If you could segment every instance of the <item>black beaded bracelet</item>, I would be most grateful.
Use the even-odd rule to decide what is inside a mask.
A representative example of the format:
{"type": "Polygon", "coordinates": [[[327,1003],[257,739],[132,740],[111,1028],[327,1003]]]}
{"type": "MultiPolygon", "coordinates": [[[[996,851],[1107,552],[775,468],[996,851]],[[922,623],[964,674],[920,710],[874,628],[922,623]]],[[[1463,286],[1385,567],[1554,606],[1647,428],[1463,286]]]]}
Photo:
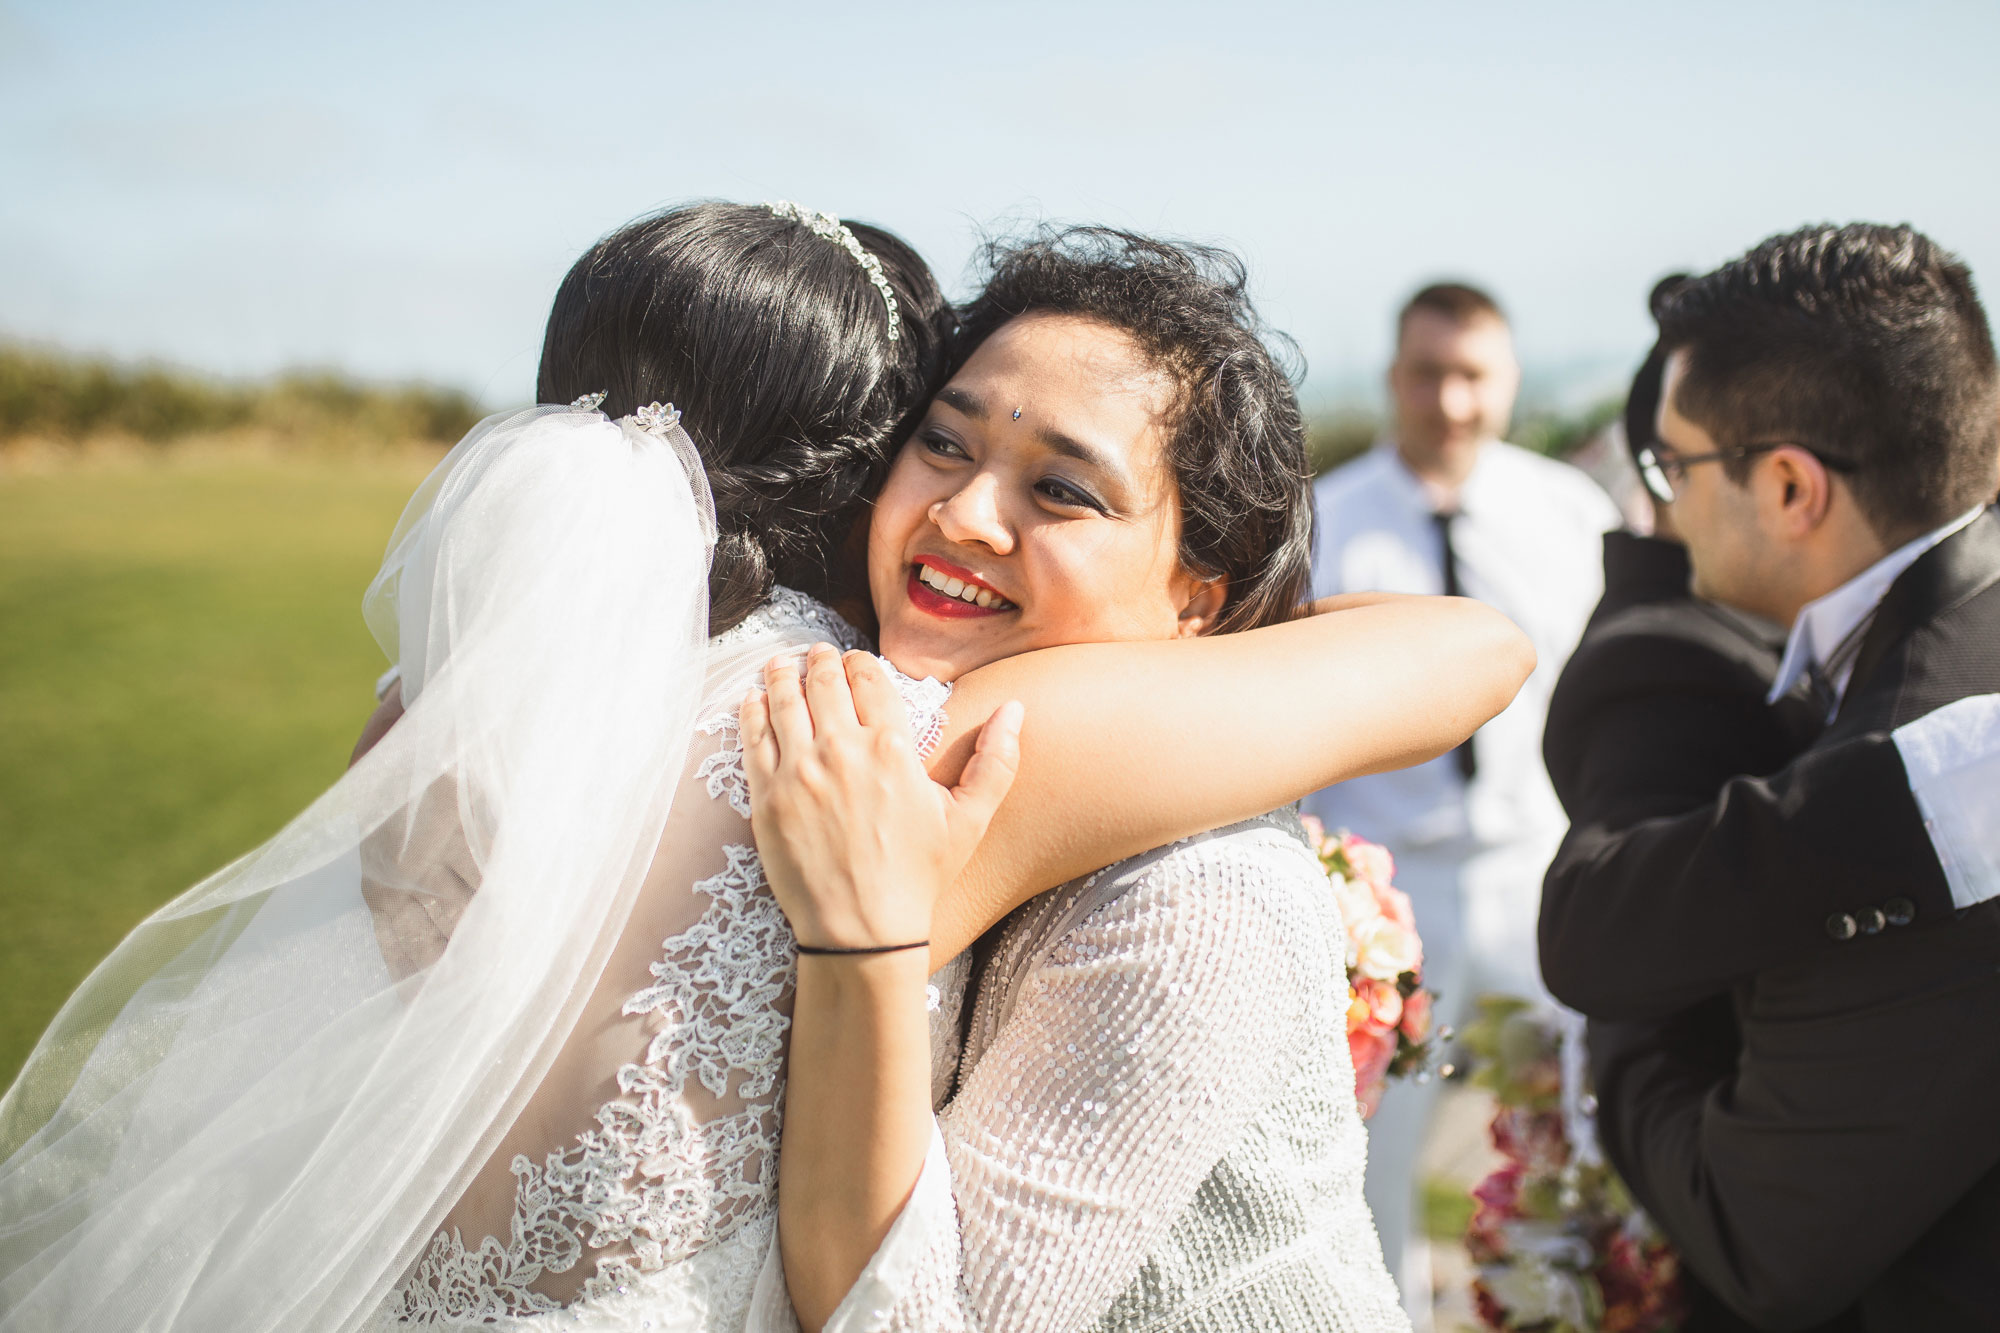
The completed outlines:
{"type": "Polygon", "coordinates": [[[929,947],[930,940],[923,940],[910,943],[853,947],[822,947],[797,944],[797,952],[802,955],[863,955],[888,953],[929,947]]]}

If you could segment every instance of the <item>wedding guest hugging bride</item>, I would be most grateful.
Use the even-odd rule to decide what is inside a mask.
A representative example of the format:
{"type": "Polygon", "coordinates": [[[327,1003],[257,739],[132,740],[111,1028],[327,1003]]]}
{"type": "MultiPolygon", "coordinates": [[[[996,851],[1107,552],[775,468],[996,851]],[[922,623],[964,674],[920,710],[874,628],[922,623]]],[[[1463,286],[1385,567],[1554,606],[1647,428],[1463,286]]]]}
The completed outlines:
{"type": "MultiPolygon", "coordinates": [[[[890,234],[786,206],[695,205],[640,221],[593,247],[562,284],[545,340],[538,407],[482,422],[418,489],[369,596],[370,621],[398,664],[404,711],[350,771],[279,836],[143,922],[67,1004],[0,1106],[0,1329],[338,1329],[380,1326],[728,1329],[758,1319],[791,1317],[776,1260],[778,1210],[857,1198],[860,1220],[794,1293],[817,1324],[891,1230],[882,1192],[917,1183],[904,1135],[868,1135],[871,1185],[850,1196],[795,1138],[777,1194],[795,950],[752,839],[736,705],[774,652],[863,640],[824,600],[840,593],[850,530],[876,491],[959,463],[935,430],[904,440],[951,361],[965,368],[929,419],[967,442],[968,481],[869,531],[869,581],[883,626],[921,626],[866,685],[890,689],[913,743],[969,813],[995,802],[1017,752],[1019,775],[984,840],[932,864],[938,901],[917,938],[799,933],[808,949],[930,943],[870,961],[813,954],[799,979],[808,1010],[827,1002],[820,967],[889,974],[895,1021],[925,1024],[921,976],[1036,893],[1350,776],[1443,753],[1505,704],[1530,665],[1519,633],[1475,603],[1365,598],[1295,617],[1309,521],[1296,404],[1253,327],[1237,273],[1212,256],[1100,232],[1042,242],[1041,251],[1158,298],[1146,323],[1091,304],[1018,311],[963,340],[923,263],[890,234]]],[[[1218,974],[1285,970],[1296,983],[1267,1021],[1303,1048],[1236,1031],[1287,1072],[1189,1058],[1188,1023],[1214,1020],[1202,987],[1142,949],[1129,966],[1159,1020],[1092,1030],[1123,1037],[1139,1082],[1031,1113],[1069,1135],[1096,1116],[1162,1128],[1160,1153],[1074,1179],[1005,1123],[965,1116],[994,1165],[1023,1168],[1024,1204],[1061,1193],[1073,1206],[1004,1237],[938,1227],[940,1170],[905,1210],[922,1243],[916,1290],[889,1303],[1000,1326],[1077,1327],[1197,1296],[1165,1256],[1223,1166],[1295,1155],[1297,1230],[1340,1259],[1337,1303],[1303,1279],[1283,1327],[1373,1327],[1398,1318],[1359,1194],[1363,1147],[1343,1048],[1319,1058],[1304,1021],[1339,970],[1286,871],[1274,829],[1213,838],[1218,871],[1268,886],[1206,916],[1144,878],[1103,911],[1168,920],[1218,974]],[[1059,1306],[1038,1295],[1026,1268],[1047,1265],[1069,1228],[1059,1306]],[[1324,1101],[1325,1121],[1295,1126],[1302,1094],[1324,1101]],[[1101,1272],[1077,1259],[1106,1236],[1101,1272]]],[[[881,1070],[915,1076],[925,1132],[955,1050],[963,959],[943,969],[920,1061],[885,1043],[881,1070]]],[[[1011,1016],[997,1013],[967,1094],[1024,1021],[1052,1021],[1051,982],[1029,973],[1011,1016]]],[[[814,1069],[826,1037],[806,1032],[807,1106],[842,1104],[814,1069]]],[[[909,1115],[900,1084],[861,1125],[909,1115]]],[[[1163,858],[1174,887],[1194,883],[1185,848],[1163,858]]],[[[933,839],[937,820],[911,812],[910,838],[933,839]]],[[[820,654],[816,693],[840,660],[820,654]]]]}

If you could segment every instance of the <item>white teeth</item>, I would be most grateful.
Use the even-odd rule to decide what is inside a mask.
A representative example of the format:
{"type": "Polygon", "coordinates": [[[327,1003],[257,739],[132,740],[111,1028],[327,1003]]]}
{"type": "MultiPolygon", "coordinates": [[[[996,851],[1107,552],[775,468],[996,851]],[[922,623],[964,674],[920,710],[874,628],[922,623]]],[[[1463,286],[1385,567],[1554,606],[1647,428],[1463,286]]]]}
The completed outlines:
{"type": "Polygon", "coordinates": [[[929,565],[918,565],[918,577],[923,583],[946,595],[986,608],[1005,606],[1005,599],[983,588],[956,578],[947,576],[929,565]]]}

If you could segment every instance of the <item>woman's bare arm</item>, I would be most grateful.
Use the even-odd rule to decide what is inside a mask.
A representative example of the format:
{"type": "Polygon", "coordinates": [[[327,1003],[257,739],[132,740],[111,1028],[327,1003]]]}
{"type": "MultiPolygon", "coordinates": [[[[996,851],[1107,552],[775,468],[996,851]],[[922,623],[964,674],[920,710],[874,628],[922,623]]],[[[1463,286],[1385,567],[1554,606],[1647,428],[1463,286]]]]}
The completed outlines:
{"type": "Polygon", "coordinates": [[[1262,813],[1342,780],[1419,763],[1447,752],[1508,705],[1535,665],[1527,637],[1498,611],[1466,598],[1365,594],[1322,601],[1307,618],[1253,631],[1180,640],[1066,645],[1004,659],[969,673],[955,683],[944,737],[929,765],[934,780],[955,783],[986,720],[1009,699],[1025,704],[1018,779],[966,870],[940,899],[931,932],[933,963],[945,962],[1020,902],[1071,878],[1181,837],[1262,813]]]}
{"type": "MultiPolygon", "coordinates": [[[[954,686],[945,733],[928,766],[935,780],[955,783],[986,720],[1010,698],[1027,705],[1019,779],[966,870],[939,901],[931,932],[934,965],[950,959],[1020,902],[1076,876],[1190,834],[1262,813],[1341,780],[1418,763],[1448,751],[1506,706],[1534,666],[1527,637],[1496,611],[1467,599],[1368,593],[1321,600],[1310,617],[1258,630],[1186,640],[1067,645],[1008,658],[966,674],[954,686]]],[[[398,717],[398,693],[390,692],[355,750],[358,758],[398,717]]]]}

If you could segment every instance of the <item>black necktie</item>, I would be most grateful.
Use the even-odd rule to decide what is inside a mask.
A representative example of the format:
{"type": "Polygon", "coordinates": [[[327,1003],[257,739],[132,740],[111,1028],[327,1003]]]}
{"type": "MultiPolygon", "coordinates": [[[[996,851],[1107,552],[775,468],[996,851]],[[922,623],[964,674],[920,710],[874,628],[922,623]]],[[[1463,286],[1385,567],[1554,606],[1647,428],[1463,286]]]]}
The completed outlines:
{"type": "MultiPolygon", "coordinates": [[[[1443,590],[1446,596],[1462,596],[1458,568],[1458,562],[1452,538],[1452,523],[1459,516],[1457,510],[1434,512],[1433,517],[1439,532],[1442,550],[1443,590]]],[[[1477,771],[1477,762],[1472,739],[1470,737],[1453,751],[1457,768],[1462,778],[1469,784],[1475,776],[1477,771]]]]}

